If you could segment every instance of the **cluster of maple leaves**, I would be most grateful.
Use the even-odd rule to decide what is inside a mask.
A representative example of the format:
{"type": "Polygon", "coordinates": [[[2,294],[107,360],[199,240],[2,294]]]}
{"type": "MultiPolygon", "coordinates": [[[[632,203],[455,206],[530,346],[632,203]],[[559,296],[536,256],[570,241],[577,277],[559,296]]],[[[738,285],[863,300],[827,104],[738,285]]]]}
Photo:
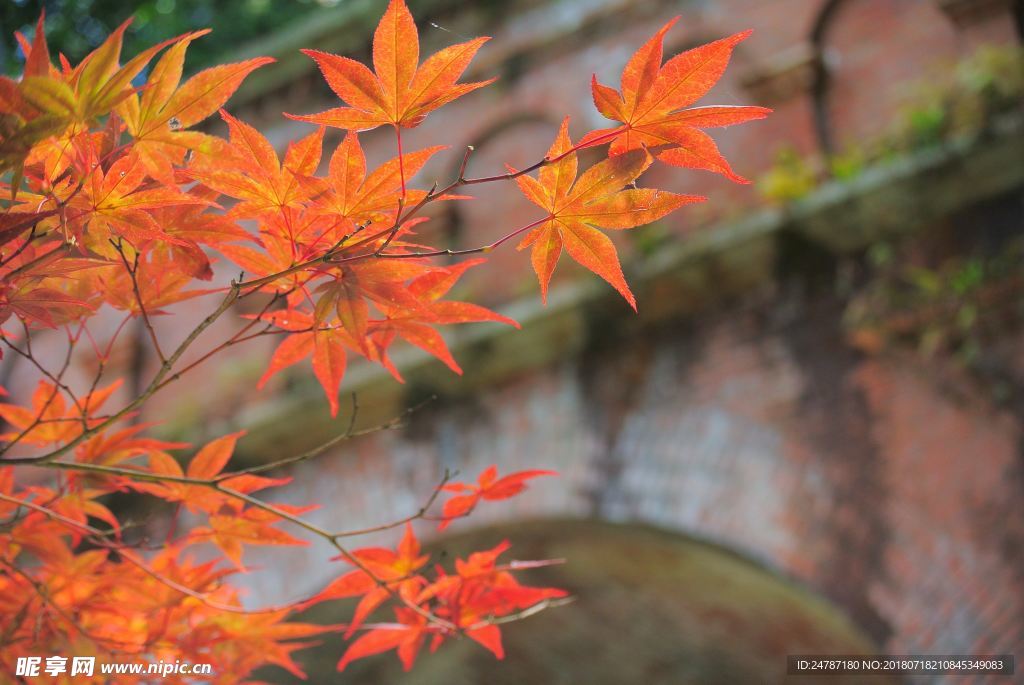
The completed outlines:
{"type": "MultiPolygon", "coordinates": [[[[262,475],[310,455],[235,471],[227,468],[239,434],[226,435],[200,448],[184,467],[175,453],[189,446],[146,437],[149,425],[130,422],[149,397],[224,348],[264,334],[280,338],[260,385],[278,371],[308,358],[335,416],[342,377],[351,354],[382,365],[400,379],[388,352],[399,339],[421,348],[461,372],[437,328],[458,323],[513,320],[472,303],[445,298],[467,270],[484,262],[479,256],[451,264],[451,256],[482,254],[516,238],[528,248],[543,298],[562,251],[609,283],[636,307],[607,231],[638,227],[703,198],[635,186],[652,163],[707,169],[742,183],[703,129],[765,117],[760,107],[689,107],[716,83],[745,32],[662,60],[662,41],[673,19],[634,54],[622,73],[621,92],[592,81],[595,106],[619,126],[590,132],[573,144],[566,118],[544,159],[527,169],[470,179],[467,149],[457,178],[444,188],[414,189],[411,179],[443,146],[404,151],[400,134],[445,104],[491,82],[458,82],[486,37],[446,47],[420,63],[417,28],[403,0],[391,0],[373,37],[373,70],[347,57],[307,50],[344,105],[316,115],[285,115],[317,127],[287,146],[282,160],[263,133],[221,109],[248,74],[274,60],[259,58],[213,67],[182,81],[186,50],[205,30],[167,40],[121,63],[122,25],[76,67],[63,57],[52,64],[41,16],[32,41],[18,35],[26,63],[20,80],[0,76],[0,329],[3,352],[24,358],[41,376],[31,397],[0,404],[6,431],[0,437],[0,671],[12,672],[21,655],[90,655],[115,660],[131,655],[214,664],[217,682],[240,682],[262,665],[275,664],[302,675],[291,654],[320,633],[342,630],[352,640],[337,666],[393,648],[408,669],[421,649],[464,634],[502,658],[499,624],[564,598],[563,590],[522,586],[514,573],[546,562],[499,562],[507,543],[456,561],[454,571],[431,569],[408,520],[383,525],[374,532],[407,525],[397,549],[344,547],[347,533],[321,530],[301,517],[313,507],[268,503],[253,494],[289,481],[262,475]],[[325,538],[351,568],[307,601],[261,610],[245,610],[230,575],[243,571],[246,546],[307,544],[288,529],[325,538]],[[465,199],[455,192],[478,183],[512,181],[539,210],[537,219],[490,244],[442,251],[417,232],[427,203],[465,199]],[[111,408],[122,384],[103,375],[118,335],[129,320],[143,323],[161,363],[154,379],[124,405],[111,408]],[[148,543],[105,506],[108,494],[142,492],[187,512],[193,524],[148,543]],[[176,303],[217,292],[224,301],[173,350],[164,350],[151,320],[176,303]],[[234,336],[187,366],[181,357],[239,298],[252,296],[266,304],[234,336]],[[293,622],[293,613],[322,601],[359,596],[354,616],[343,628],[293,622]],[[381,126],[394,129],[397,156],[370,169],[357,134],[381,126]],[[65,376],[78,344],[92,346],[98,371],[89,386],[78,389],[65,376]],[[45,329],[67,338],[64,364],[37,356],[30,343],[45,329]],[[218,254],[244,273],[227,288],[194,288],[213,277],[218,254]],[[123,324],[102,344],[86,326],[92,316],[119,311],[123,324]],[[607,158],[579,173],[577,151],[607,144],[607,158]],[[218,112],[230,132],[226,140],[194,128],[218,112]],[[326,126],[347,131],[321,171],[326,126]],[[387,602],[394,606],[394,623],[366,623],[387,602]],[[201,555],[211,544],[222,556],[201,555]]],[[[471,513],[480,502],[513,497],[544,471],[524,471],[500,477],[492,466],[473,484],[443,482],[434,494],[447,493],[438,528],[471,513]]]]}

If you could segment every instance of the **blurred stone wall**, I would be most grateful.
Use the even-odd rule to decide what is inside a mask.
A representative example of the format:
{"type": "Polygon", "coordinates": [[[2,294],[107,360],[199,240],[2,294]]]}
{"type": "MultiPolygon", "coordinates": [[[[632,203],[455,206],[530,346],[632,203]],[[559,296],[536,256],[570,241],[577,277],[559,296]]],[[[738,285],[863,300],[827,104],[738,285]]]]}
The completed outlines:
{"type": "MultiPolygon", "coordinates": [[[[1021,406],[997,402],[989,386],[957,365],[895,350],[869,355],[852,343],[841,318],[851,296],[838,294],[846,265],[828,250],[800,254],[794,264],[777,244],[771,261],[778,273],[735,296],[714,297],[697,311],[635,326],[615,322],[627,312],[609,300],[591,320],[576,353],[500,377],[476,391],[449,391],[404,429],[363,439],[296,471],[287,499],[325,503],[316,520],[331,528],[358,528],[416,511],[446,467],[472,476],[493,462],[503,471],[534,467],[557,469],[562,478],[537,483],[524,497],[477,511],[469,525],[524,518],[573,517],[652,523],[726,545],[828,596],[889,653],[1010,653],[1024,642],[1024,441],[1021,406]]],[[[420,146],[439,141],[475,145],[474,169],[488,174],[505,162],[524,167],[544,153],[559,112],[572,113],[575,134],[604,125],[591,106],[584,76],[592,72],[613,85],[630,50],[676,12],[684,15],[667,48],[667,53],[752,26],[756,34],[738,49],[731,69],[706,103],[765,104],[777,109],[770,119],[715,135],[740,174],[755,176],[769,165],[780,142],[807,156],[876,136],[910,98],[908,84],[936,74],[982,42],[1016,42],[1012,4],[913,0],[635,3],[609,1],[529,3],[499,19],[468,9],[438,10],[443,33],[424,24],[425,42],[449,42],[453,31],[497,35],[476,75],[492,74],[504,64],[500,86],[457,104],[413,133],[420,146]]],[[[673,232],[737,217],[759,203],[755,193],[715,176],[655,169],[648,183],[709,195],[709,208],[666,221],[673,232]]],[[[487,242],[533,216],[500,188],[445,215],[452,240],[462,246],[487,242]]],[[[492,258],[508,279],[481,272],[475,294],[495,303],[533,291],[523,255],[508,251],[492,258]]],[[[315,551],[291,555],[293,567],[251,583],[260,599],[280,596],[280,578],[305,578],[284,595],[299,596],[328,575],[315,551]]],[[[318,111],[326,106],[314,74],[279,91],[264,111],[318,111]]],[[[992,362],[1019,393],[1024,386],[1024,360],[1016,334],[1004,337],[992,362]]],[[[480,374],[516,355],[544,358],[528,329],[523,338],[475,365],[480,374]]],[[[1021,232],[1020,184],[997,199],[1014,232],[1021,232]]],[[[682,292],[653,288],[640,298],[641,313],[682,292]]],[[[364,137],[378,161],[392,155],[387,132],[364,137]]],[[[414,380],[402,395],[406,404],[437,390],[438,385],[414,380]]],[[[953,229],[985,233],[968,202],[953,229]]],[[[452,164],[426,170],[425,180],[448,177],[452,164]]],[[[716,289],[714,266],[699,279],[700,289],[716,289]]],[[[287,433],[280,427],[269,444],[283,449],[287,433]]],[[[927,235],[951,224],[944,218],[923,228],[927,235]]]]}
{"type": "MultiPolygon", "coordinates": [[[[334,530],[370,526],[415,512],[447,467],[471,477],[494,462],[502,472],[532,467],[557,469],[562,477],[540,481],[517,500],[481,508],[466,525],[526,518],[575,517],[651,523],[725,545],[821,592],[891,653],[996,653],[1017,650],[1024,641],[1024,361],[1019,332],[1005,333],[991,349],[987,380],[946,359],[926,359],[900,348],[871,352],[852,342],[842,319],[855,290],[844,289],[847,271],[861,260],[875,226],[920,215],[925,225],[913,227],[923,251],[958,240],[1021,234],[1021,180],[1010,165],[1022,143],[1019,129],[995,143],[997,163],[970,165],[967,152],[944,165],[941,185],[932,166],[907,171],[920,203],[905,207],[883,196],[889,181],[878,181],[873,204],[855,186],[845,203],[819,216],[813,206],[848,190],[827,187],[809,203],[803,232],[788,224],[804,210],[786,208],[744,224],[761,202],[754,190],[702,172],[656,169],[642,183],[710,197],[706,207],[687,209],[663,223],[673,241],[701,241],[695,268],[684,268],[659,252],[648,259],[669,276],[638,288],[641,317],[633,320],[622,303],[565,279],[547,309],[507,304],[508,300],[538,297],[525,254],[500,250],[463,293],[515,316],[529,312],[524,330],[455,346],[468,375],[441,381],[434,366],[404,387],[355,365],[343,387],[360,390],[361,422],[368,425],[436,392],[442,395],[401,429],[361,439],[294,470],[295,482],[277,495],[285,501],[323,504],[310,518],[334,530]],[[997,208],[998,222],[977,208],[984,202],[997,208]],[[1004,188],[990,179],[1015,172],[1004,188]],[[992,377],[1011,390],[994,394],[992,377]],[[571,312],[587,308],[582,324],[571,312]]],[[[484,174],[530,164],[543,156],[562,113],[572,114],[574,137],[605,124],[590,103],[589,74],[613,86],[630,52],[676,13],[684,16],[665,47],[669,53],[747,28],[755,28],[706,104],[761,104],[777,110],[768,120],[713,133],[738,173],[754,178],[766,170],[783,143],[807,156],[880,134],[912,94],[910,88],[985,42],[1015,43],[1021,4],[1003,0],[643,0],[567,0],[463,3],[423,0],[412,8],[443,28],[420,22],[425,52],[478,33],[494,35],[470,77],[502,76],[496,86],[460,100],[411,133],[408,149],[444,142],[454,149],[418,179],[421,185],[452,176],[466,144],[477,146],[470,172],[484,174]]],[[[243,459],[279,458],[346,428],[347,418],[326,421],[318,388],[299,380],[280,381],[281,400],[252,390],[271,349],[256,345],[156,403],[146,418],[170,419],[172,427],[200,424],[196,441],[242,427],[253,431],[239,449],[243,459]]],[[[259,82],[228,108],[285,141],[307,128],[281,119],[279,112],[310,113],[333,106],[311,61],[281,61],[287,80],[259,82]]],[[[481,245],[536,217],[508,188],[489,189],[435,218],[453,245],[481,245]]],[[[305,595],[337,571],[324,547],[246,555],[272,571],[245,576],[254,605],[305,595]]],[[[281,51],[314,46],[365,59],[369,32],[383,4],[363,2],[347,22],[268,43],[281,51]]],[[[196,299],[187,314],[158,323],[173,340],[209,308],[196,299]]],[[[373,163],[394,155],[387,130],[362,136],[373,163]]],[[[630,277],[639,250],[621,243],[630,277]]]]}

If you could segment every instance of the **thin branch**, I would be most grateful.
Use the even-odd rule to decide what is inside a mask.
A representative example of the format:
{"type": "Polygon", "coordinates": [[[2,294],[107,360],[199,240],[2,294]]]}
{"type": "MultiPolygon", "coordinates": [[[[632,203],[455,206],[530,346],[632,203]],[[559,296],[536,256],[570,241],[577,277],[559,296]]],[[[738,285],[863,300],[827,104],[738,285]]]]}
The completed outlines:
{"type": "Polygon", "coordinates": [[[516,613],[498,617],[489,617],[462,630],[470,631],[491,625],[500,625],[522,620],[548,609],[564,606],[575,602],[575,597],[569,597],[546,599],[539,602],[526,609],[516,613]]]}
{"type": "Polygon", "coordinates": [[[39,370],[42,375],[48,379],[56,386],[65,392],[74,403],[82,416],[85,416],[85,409],[71,389],[57,376],[44,367],[31,352],[31,347],[28,336],[26,334],[26,350],[22,350],[15,345],[4,336],[0,336],[0,340],[12,351],[28,361],[39,370]]]}
{"type": "MultiPolygon", "coordinates": [[[[68,348],[60,371],[54,376],[50,376],[54,382],[53,389],[34,419],[28,426],[0,449],[0,456],[2,456],[19,443],[36,428],[40,425],[44,415],[59,395],[62,387],[67,387],[63,382],[63,377],[69,368],[76,339],[69,337],[68,348]]],[[[22,322],[26,332],[26,342],[28,354],[32,355],[29,339],[28,327],[22,322]]],[[[8,459],[3,462],[17,461],[17,459],[8,459]]],[[[75,405],[80,407],[76,398],[75,405]]],[[[71,398],[75,399],[72,393],[71,398]]]]}
{"type": "MultiPolygon", "coordinates": [[[[402,215],[401,208],[395,221],[390,227],[352,244],[344,244],[344,240],[318,257],[292,266],[280,272],[238,284],[244,289],[261,287],[278,279],[320,264],[334,264],[354,262],[372,258],[404,258],[463,255],[489,252],[526,229],[521,228],[488,245],[460,250],[444,250],[399,254],[383,254],[379,249],[353,256],[337,258],[344,252],[394,234],[427,204],[447,195],[451,191],[461,186],[511,180],[558,161],[584,148],[578,144],[553,157],[546,157],[521,170],[490,176],[464,179],[465,170],[473,147],[468,147],[463,159],[458,177],[439,191],[431,191],[419,202],[402,215]]],[[[617,133],[612,132],[587,143],[586,147],[597,145],[604,140],[613,138],[617,133]]],[[[531,225],[537,225],[549,217],[545,218],[531,225]]]]}
{"type": "Polygon", "coordinates": [[[415,513],[390,523],[367,528],[335,533],[332,535],[336,539],[350,537],[360,536],[392,529],[406,524],[416,520],[424,518],[426,513],[433,505],[445,486],[455,475],[446,468],[442,480],[436,485],[432,493],[428,499],[415,513]]]}
{"type": "Polygon", "coordinates": [[[110,241],[120,256],[126,270],[130,277],[135,297],[146,329],[162,364],[166,362],[166,358],[160,345],[159,341],[145,307],[138,282],[137,275],[140,257],[140,253],[137,250],[134,257],[134,266],[130,265],[124,251],[121,238],[116,241],[111,239],[110,241]]]}
{"type": "Polygon", "coordinates": [[[330,259],[342,248],[344,242],[351,236],[359,232],[364,228],[369,225],[369,221],[364,224],[357,227],[355,231],[351,234],[342,238],[338,243],[318,257],[293,265],[279,272],[248,281],[239,282],[236,286],[240,289],[258,288],[290,275],[322,263],[328,263],[330,259]]]}
{"type": "Polygon", "coordinates": [[[106,533],[86,523],[81,523],[65,516],[49,508],[0,493],[0,500],[37,511],[55,520],[87,534],[93,543],[115,552],[123,559],[128,561],[172,589],[200,601],[214,609],[236,613],[263,613],[269,610],[264,609],[257,612],[226,604],[211,599],[207,596],[183,585],[154,569],[122,546],[111,543],[105,539],[106,533]]]}
{"type": "Polygon", "coordinates": [[[474,152],[475,148],[471,145],[467,145],[463,158],[458,169],[457,176],[457,181],[465,181],[465,174],[471,154],[474,152]]]}
{"type": "Polygon", "coordinates": [[[424,258],[438,256],[457,256],[489,252],[528,230],[546,222],[551,219],[550,215],[529,223],[514,230],[491,243],[478,247],[454,250],[450,249],[401,253],[386,253],[382,254],[372,253],[366,253],[333,261],[332,263],[344,263],[372,258],[381,259],[403,259],[424,258]]]}
{"type": "Polygon", "coordinates": [[[49,452],[36,456],[5,459],[2,463],[28,463],[39,464],[54,460],[72,449],[94,435],[102,431],[140,406],[151,396],[163,386],[163,382],[170,373],[174,365],[204,331],[224,314],[237,299],[241,288],[237,282],[233,282],[226,296],[214,311],[205,318],[185,339],[163,364],[146,389],[137,397],[107,419],[84,431],[75,438],[49,452]]]}
{"type": "Polygon", "coordinates": [[[236,332],[227,340],[160,382],[154,390],[155,392],[177,380],[183,375],[229,347],[271,332],[266,329],[258,333],[246,336],[246,333],[261,321],[261,317],[282,297],[286,296],[291,290],[284,293],[277,291],[274,295],[255,316],[252,320],[236,332]]]}

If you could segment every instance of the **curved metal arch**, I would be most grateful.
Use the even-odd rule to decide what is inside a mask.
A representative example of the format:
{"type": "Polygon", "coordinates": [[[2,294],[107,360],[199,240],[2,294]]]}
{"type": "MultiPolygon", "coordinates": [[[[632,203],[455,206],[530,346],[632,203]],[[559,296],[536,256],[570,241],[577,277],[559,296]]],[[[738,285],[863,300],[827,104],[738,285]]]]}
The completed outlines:
{"type": "Polygon", "coordinates": [[[830,84],[830,76],[824,53],[824,46],[827,33],[840,8],[847,0],[825,0],[817,14],[811,28],[810,39],[815,58],[815,67],[811,90],[815,131],[820,150],[828,157],[834,154],[834,137],[828,110],[828,95],[830,84]]]}

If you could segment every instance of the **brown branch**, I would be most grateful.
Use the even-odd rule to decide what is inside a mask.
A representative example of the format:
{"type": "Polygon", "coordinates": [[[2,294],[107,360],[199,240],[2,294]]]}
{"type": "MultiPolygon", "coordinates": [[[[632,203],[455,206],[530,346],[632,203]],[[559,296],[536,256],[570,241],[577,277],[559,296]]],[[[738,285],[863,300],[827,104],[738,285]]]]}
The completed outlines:
{"type": "MultiPolygon", "coordinates": [[[[105,642],[124,646],[137,647],[137,643],[129,643],[115,638],[99,637],[94,635],[83,627],[76,619],[50,597],[46,586],[32,577],[23,570],[1,558],[0,563],[11,571],[19,576],[29,584],[44,603],[51,608],[69,625],[85,637],[95,643],[101,644],[105,642]]],[[[127,653],[122,649],[115,647],[107,647],[111,651],[117,653],[127,653]]]]}
{"type": "Polygon", "coordinates": [[[135,297],[140,310],[140,314],[155,350],[162,364],[166,363],[166,359],[145,307],[138,282],[137,275],[139,264],[140,254],[137,250],[134,257],[134,266],[130,265],[124,251],[121,238],[116,241],[110,239],[111,243],[119,254],[126,270],[130,277],[135,297]]]}
{"type": "MultiPolygon", "coordinates": [[[[28,426],[0,449],[0,458],[39,426],[45,413],[56,399],[62,389],[67,387],[63,382],[63,378],[70,365],[75,339],[69,337],[68,349],[60,371],[55,376],[50,375],[54,382],[54,388],[34,419],[28,426]]],[[[34,355],[32,355],[29,340],[29,332],[27,326],[22,322],[26,332],[26,343],[29,355],[34,359],[34,355]]],[[[80,406],[72,393],[70,396],[75,400],[76,406],[80,406]]],[[[4,462],[18,461],[14,459],[4,460],[4,462]]]]}
{"type": "Polygon", "coordinates": [[[205,318],[182,342],[166,360],[145,390],[141,394],[107,419],[84,431],[80,435],[54,450],[37,456],[6,459],[2,463],[26,463],[39,464],[54,460],[69,451],[89,438],[105,429],[139,407],[158,390],[164,386],[163,382],[171,372],[174,365],[204,331],[226,312],[239,296],[240,288],[237,282],[233,282],[226,296],[214,311],[205,318]]]}
{"type": "Polygon", "coordinates": [[[316,457],[342,442],[374,433],[395,428],[401,425],[407,416],[417,411],[435,398],[431,397],[416,405],[405,410],[402,415],[393,418],[386,422],[358,431],[353,431],[355,415],[354,411],[347,431],[301,454],[223,474],[215,478],[212,482],[218,482],[244,475],[256,474],[304,462],[316,457]]]}
{"type": "Polygon", "coordinates": [[[39,370],[41,374],[52,382],[56,386],[65,392],[74,403],[82,416],[84,417],[85,413],[85,409],[71,389],[62,379],[48,370],[40,363],[31,350],[30,335],[26,325],[26,350],[22,350],[16,346],[4,336],[0,336],[0,340],[14,352],[28,361],[39,370]]]}
{"type": "Polygon", "coordinates": [[[322,263],[328,263],[331,257],[335,255],[349,237],[358,233],[370,224],[367,222],[357,226],[354,232],[343,237],[333,246],[318,257],[295,264],[279,272],[255,279],[238,283],[237,287],[241,289],[258,288],[290,275],[322,263]]]}
{"type": "MultiPolygon", "coordinates": [[[[559,161],[583,148],[579,144],[553,157],[546,157],[521,170],[490,176],[466,179],[464,175],[473,147],[468,146],[456,179],[439,191],[433,189],[419,202],[402,215],[401,201],[395,221],[390,227],[347,246],[344,239],[335,246],[318,257],[292,266],[280,272],[238,284],[242,288],[258,288],[276,280],[319,264],[334,264],[354,262],[372,258],[404,258],[463,255],[489,252],[524,231],[526,227],[518,229],[488,245],[459,250],[442,250],[400,254],[383,254],[381,248],[357,255],[335,259],[345,252],[386,237],[385,246],[389,244],[400,228],[413,217],[427,204],[445,196],[451,191],[462,186],[512,180],[518,177],[559,161]]],[[[611,139],[616,134],[610,133],[587,143],[587,147],[599,144],[605,138],[611,139]]],[[[529,227],[535,226],[549,218],[545,217],[529,227]]]]}
{"type": "Polygon", "coordinates": [[[446,468],[442,480],[436,485],[432,493],[428,499],[415,513],[387,524],[384,524],[372,527],[341,532],[333,534],[334,538],[338,538],[360,536],[392,529],[425,517],[426,512],[431,508],[447,483],[455,476],[446,468]]]}
{"type": "Polygon", "coordinates": [[[80,523],[46,507],[0,493],[0,501],[4,501],[28,508],[43,514],[55,520],[87,534],[93,543],[112,551],[117,552],[120,557],[126,560],[169,587],[190,597],[194,598],[215,609],[237,613],[263,613],[269,610],[264,609],[257,612],[226,604],[211,599],[205,595],[183,585],[154,569],[122,546],[112,544],[105,539],[106,533],[86,523],[80,523]]]}

